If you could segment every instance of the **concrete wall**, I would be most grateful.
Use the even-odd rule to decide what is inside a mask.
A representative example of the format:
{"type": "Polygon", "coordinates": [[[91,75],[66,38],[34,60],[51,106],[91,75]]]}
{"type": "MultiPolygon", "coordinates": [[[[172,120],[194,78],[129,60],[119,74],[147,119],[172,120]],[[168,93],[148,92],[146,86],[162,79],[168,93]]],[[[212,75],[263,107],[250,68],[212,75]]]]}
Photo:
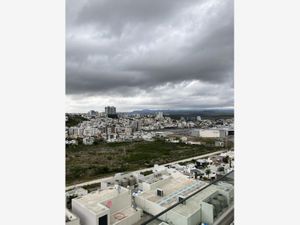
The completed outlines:
{"type": "Polygon", "coordinates": [[[230,205],[233,203],[234,194],[233,189],[229,191],[219,190],[219,193],[225,196],[227,201],[227,204],[230,205]]]}
{"type": "Polygon", "coordinates": [[[198,210],[188,218],[188,224],[191,225],[196,225],[200,224],[201,220],[201,211],[200,209],[198,210]]]}
{"type": "Polygon", "coordinates": [[[215,138],[220,137],[220,131],[218,130],[214,130],[210,129],[212,130],[201,130],[200,133],[200,137],[215,138]]]}
{"type": "Polygon", "coordinates": [[[153,202],[147,200],[140,196],[136,196],[135,198],[135,202],[139,208],[143,209],[146,212],[152,215],[155,215],[159,213],[165,209],[164,207],[160,206],[157,204],[153,202]]]}
{"type": "Polygon", "coordinates": [[[173,179],[170,177],[168,177],[164,179],[151,184],[144,182],[142,184],[143,191],[153,190],[160,187],[162,185],[169,182],[170,179],[173,179]]]}
{"type": "Polygon", "coordinates": [[[81,224],[82,225],[93,225],[95,224],[94,219],[95,221],[95,215],[91,214],[86,208],[84,208],[79,204],[75,201],[74,200],[76,199],[72,199],[72,211],[80,218],[81,224]]]}
{"type": "Polygon", "coordinates": [[[158,219],[161,219],[162,221],[171,222],[175,225],[199,225],[201,220],[201,214],[200,209],[199,209],[192,214],[187,216],[185,216],[176,212],[175,210],[171,210],[163,215],[158,219]]]}
{"type": "Polygon", "coordinates": [[[98,218],[106,214],[107,214],[108,220],[108,224],[110,224],[110,214],[108,208],[107,210],[102,212],[101,214],[97,215],[88,210],[86,207],[83,207],[75,201],[74,200],[76,199],[72,199],[72,210],[80,219],[80,221],[81,225],[98,225],[98,218]]]}
{"type": "MultiPolygon", "coordinates": [[[[162,221],[171,222],[175,225],[197,225],[200,223],[201,219],[201,212],[199,207],[199,210],[195,211],[193,214],[188,217],[185,216],[178,213],[174,210],[171,210],[160,217],[158,218],[162,220],[162,221]]],[[[136,198],[136,204],[146,212],[152,215],[156,215],[165,209],[166,208],[162,207],[155,203],[144,199],[138,196],[136,198]]]]}
{"type": "Polygon", "coordinates": [[[66,225],[80,225],[80,221],[78,217],[77,219],[67,222],[66,221],[66,225]]]}
{"type": "Polygon", "coordinates": [[[78,216],[77,216],[68,209],[66,209],[66,217],[73,220],[66,222],[66,225],[80,225],[80,220],[78,216]]]}
{"type": "Polygon", "coordinates": [[[225,130],[220,130],[220,137],[224,138],[225,137],[226,137],[228,132],[225,130]]]}
{"type": "Polygon", "coordinates": [[[188,219],[184,216],[175,212],[176,211],[171,210],[169,211],[160,217],[158,218],[162,220],[162,221],[169,222],[167,223],[172,222],[173,225],[189,225],[188,223],[188,219]]]}
{"type": "Polygon", "coordinates": [[[212,225],[214,220],[213,217],[213,205],[209,204],[205,202],[202,202],[201,205],[201,222],[206,223],[209,225],[212,225]]]}

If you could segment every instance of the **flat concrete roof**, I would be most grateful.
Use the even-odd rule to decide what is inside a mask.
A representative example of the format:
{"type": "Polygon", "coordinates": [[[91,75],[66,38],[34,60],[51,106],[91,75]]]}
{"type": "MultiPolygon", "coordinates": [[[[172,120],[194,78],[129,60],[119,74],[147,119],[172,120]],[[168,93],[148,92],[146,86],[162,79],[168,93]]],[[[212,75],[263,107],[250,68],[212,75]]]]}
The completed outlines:
{"type": "Polygon", "coordinates": [[[121,193],[128,192],[128,190],[122,187],[120,189],[120,193],[114,187],[106,189],[95,191],[96,192],[92,192],[84,196],[73,199],[72,201],[75,201],[81,205],[87,208],[91,211],[97,214],[108,209],[107,207],[101,204],[101,202],[103,202],[107,200],[112,199],[118,195],[121,193]]]}
{"type": "Polygon", "coordinates": [[[156,203],[166,208],[171,206],[172,205],[177,202],[178,195],[179,196],[181,196],[186,197],[190,195],[201,188],[207,185],[207,183],[205,182],[192,179],[186,177],[186,176],[177,174],[176,176],[172,176],[170,180],[166,183],[160,185],[156,188],[153,190],[146,191],[139,195],[140,196],[148,200],[156,203]],[[159,188],[163,190],[164,195],[163,197],[159,196],[157,196],[157,188],[159,188]]]}
{"type": "Polygon", "coordinates": [[[192,214],[196,212],[200,207],[200,203],[204,200],[209,196],[215,193],[218,189],[216,186],[212,185],[211,185],[198,193],[192,197],[187,200],[185,204],[180,204],[171,210],[179,214],[187,217],[192,214]]]}
{"type": "Polygon", "coordinates": [[[133,208],[131,207],[127,207],[129,208],[125,208],[116,212],[112,214],[111,215],[111,224],[112,224],[116,223],[133,215],[138,212],[133,208]]]}

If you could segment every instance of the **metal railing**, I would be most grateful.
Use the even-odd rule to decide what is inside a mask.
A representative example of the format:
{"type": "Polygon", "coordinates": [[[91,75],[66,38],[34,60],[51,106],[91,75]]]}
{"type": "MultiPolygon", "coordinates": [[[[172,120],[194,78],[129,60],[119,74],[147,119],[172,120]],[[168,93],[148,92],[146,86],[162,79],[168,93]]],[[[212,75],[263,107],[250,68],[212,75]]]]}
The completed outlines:
{"type": "Polygon", "coordinates": [[[159,219],[159,217],[160,217],[172,209],[179,205],[184,203],[185,202],[189,199],[196,195],[200,192],[212,185],[215,184],[220,181],[224,180],[224,178],[226,178],[230,175],[234,173],[234,170],[230,172],[211,182],[207,185],[201,188],[192,194],[187,197],[182,199],[173,205],[159,213],[146,221],[140,224],[142,225],[146,225],[154,221],[159,219]]]}

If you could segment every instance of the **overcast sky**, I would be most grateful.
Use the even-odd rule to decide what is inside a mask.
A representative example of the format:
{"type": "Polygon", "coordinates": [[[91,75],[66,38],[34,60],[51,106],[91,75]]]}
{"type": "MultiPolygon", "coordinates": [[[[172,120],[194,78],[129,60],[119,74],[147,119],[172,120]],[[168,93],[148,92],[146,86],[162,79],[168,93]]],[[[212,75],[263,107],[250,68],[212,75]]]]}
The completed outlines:
{"type": "Polygon", "coordinates": [[[86,112],[92,109],[99,111],[104,111],[104,105],[113,105],[117,107],[117,111],[128,111],[140,109],[188,109],[229,108],[233,107],[233,75],[234,41],[233,0],[70,0],[66,0],[66,112],[86,112]]]}

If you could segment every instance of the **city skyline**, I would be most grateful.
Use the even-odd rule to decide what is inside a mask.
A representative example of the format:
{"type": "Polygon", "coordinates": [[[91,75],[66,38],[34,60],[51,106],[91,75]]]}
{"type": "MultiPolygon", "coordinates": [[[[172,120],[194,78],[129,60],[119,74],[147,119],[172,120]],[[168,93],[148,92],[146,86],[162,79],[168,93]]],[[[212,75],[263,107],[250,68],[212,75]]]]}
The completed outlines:
{"type": "Polygon", "coordinates": [[[86,112],[90,110],[102,110],[105,105],[115,105],[119,111],[129,111],[146,109],[173,110],[194,110],[232,108],[234,103],[233,88],[233,35],[233,1],[224,2],[219,0],[195,1],[122,1],[122,3],[114,1],[99,1],[90,0],[73,2],[67,1],[66,26],[66,112],[86,112]]]}
{"type": "Polygon", "coordinates": [[[131,113],[135,112],[140,113],[138,112],[145,113],[149,113],[151,114],[161,112],[168,112],[166,113],[173,112],[197,112],[216,111],[224,112],[227,111],[234,111],[234,107],[213,108],[195,109],[154,109],[156,108],[148,109],[133,109],[125,111],[121,111],[117,109],[119,108],[114,106],[108,106],[106,105],[102,107],[104,108],[98,106],[87,110],[87,111],[66,112],[66,114],[79,113],[87,113],[92,111],[100,113],[105,113],[105,108],[108,107],[115,107],[116,109],[116,113],[131,113]]]}

